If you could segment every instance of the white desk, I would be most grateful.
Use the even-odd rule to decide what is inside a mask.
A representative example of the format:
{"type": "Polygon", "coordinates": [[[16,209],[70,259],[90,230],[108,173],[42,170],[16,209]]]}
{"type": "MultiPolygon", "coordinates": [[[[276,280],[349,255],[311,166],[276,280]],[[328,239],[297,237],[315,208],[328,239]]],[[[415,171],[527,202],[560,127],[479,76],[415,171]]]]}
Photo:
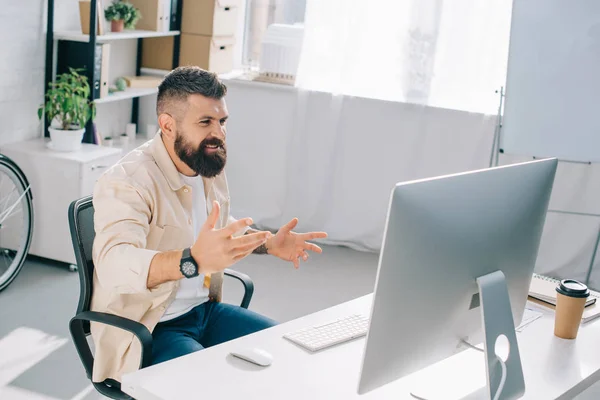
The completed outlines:
{"type": "MultiPolygon", "coordinates": [[[[155,399],[170,400],[192,398],[219,399],[366,399],[413,399],[409,394],[418,376],[422,379],[427,371],[421,371],[375,390],[361,397],[356,392],[365,337],[312,354],[282,338],[283,333],[310,326],[353,313],[369,313],[373,295],[368,295],[236,340],[123,376],[122,390],[138,400],[155,399]],[[274,357],[273,363],[265,369],[227,355],[235,346],[254,346],[268,350],[274,357]]],[[[569,399],[587,388],[600,378],[600,320],[582,325],[577,340],[557,339],[553,334],[554,315],[547,313],[517,334],[527,387],[524,399],[569,399]]],[[[454,371],[453,376],[460,374],[479,377],[482,387],[485,381],[484,374],[483,354],[473,350],[467,350],[434,366],[454,371]]],[[[432,379],[439,385],[452,385],[453,381],[444,382],[440,376],[428,374],[426,379],[432,379]]]]}

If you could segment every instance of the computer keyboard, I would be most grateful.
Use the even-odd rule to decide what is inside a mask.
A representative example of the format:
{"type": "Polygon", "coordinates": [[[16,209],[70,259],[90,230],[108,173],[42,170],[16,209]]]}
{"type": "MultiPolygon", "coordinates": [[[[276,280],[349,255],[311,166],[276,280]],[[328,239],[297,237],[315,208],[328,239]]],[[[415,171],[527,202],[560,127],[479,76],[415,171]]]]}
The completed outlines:
{"type": "Polygon", "coordinates": [[[343,318],[320,325],[285,334],[283,337],[313,352],[366,335],[369,323],[369,319],[363,315],[355,314],[343,318]]]}

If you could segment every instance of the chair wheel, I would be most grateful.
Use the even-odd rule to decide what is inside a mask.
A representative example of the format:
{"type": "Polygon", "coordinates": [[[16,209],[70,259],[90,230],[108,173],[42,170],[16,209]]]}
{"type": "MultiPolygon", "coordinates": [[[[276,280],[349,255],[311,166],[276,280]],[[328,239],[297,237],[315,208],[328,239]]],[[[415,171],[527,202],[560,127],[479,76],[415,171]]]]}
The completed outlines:
{"type": "Polygon", "coordinates": [[[79,268],[75,265],[71,264],[69,266],[69,271],[74,272],[76,272],[78,269],[79,268]]]}

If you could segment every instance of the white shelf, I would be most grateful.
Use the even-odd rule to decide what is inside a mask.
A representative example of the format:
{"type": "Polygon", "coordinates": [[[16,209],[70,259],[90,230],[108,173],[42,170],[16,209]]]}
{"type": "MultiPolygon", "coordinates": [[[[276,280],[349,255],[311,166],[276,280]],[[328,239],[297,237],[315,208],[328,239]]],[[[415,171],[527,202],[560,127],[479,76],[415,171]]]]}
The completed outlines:
{"type": "Polygon", "coordinates": [[[129,88],[124,91],[115,92],[104,97],[94,100],[95,103],[98,104],[106,103],[128,99],[156,94],[158,92],[158,88],[129,88]]]}
{"type": "MultiPolygon", "coordinates": [[[[180,31],[168,31],[164,32],[141,30],[124,30],[123,32],[113,33],[114,32],[109,32],[103,35],[96,36],[96,42],[105,42],[117,40],[135,39],[142,38],[160,37],[171,36],[176,36],[180,34],[180,31]]],[[[54,40],[68,40],[82,42],[89,42],[89,35],[83,35],[80,30],[73,31],[54,31],[54,40]]]]}

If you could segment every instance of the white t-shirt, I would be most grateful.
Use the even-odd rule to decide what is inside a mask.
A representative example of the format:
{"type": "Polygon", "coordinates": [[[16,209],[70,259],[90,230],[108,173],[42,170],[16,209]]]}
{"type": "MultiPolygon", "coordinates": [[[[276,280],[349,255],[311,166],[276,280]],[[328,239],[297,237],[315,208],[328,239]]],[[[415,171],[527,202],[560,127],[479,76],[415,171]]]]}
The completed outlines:
{"type": "MultiPolygon", "coordinates": [[[[186,313],[195,307],[207,301],[208,301],[209,289],[204,287],[204,274],[198,276],[193,278],[182,278],[175,299],[167,309],[159,322],[163,322],[177,317],[186,313]]],[[[190,177],[180,174],[185,184],[192,188],[192,217],[194,233],[194,238],[197,238],[199,232],[206,220],[207,216],[206,198],[205,198],[203,181],[201,176],[190,177]]]]}

